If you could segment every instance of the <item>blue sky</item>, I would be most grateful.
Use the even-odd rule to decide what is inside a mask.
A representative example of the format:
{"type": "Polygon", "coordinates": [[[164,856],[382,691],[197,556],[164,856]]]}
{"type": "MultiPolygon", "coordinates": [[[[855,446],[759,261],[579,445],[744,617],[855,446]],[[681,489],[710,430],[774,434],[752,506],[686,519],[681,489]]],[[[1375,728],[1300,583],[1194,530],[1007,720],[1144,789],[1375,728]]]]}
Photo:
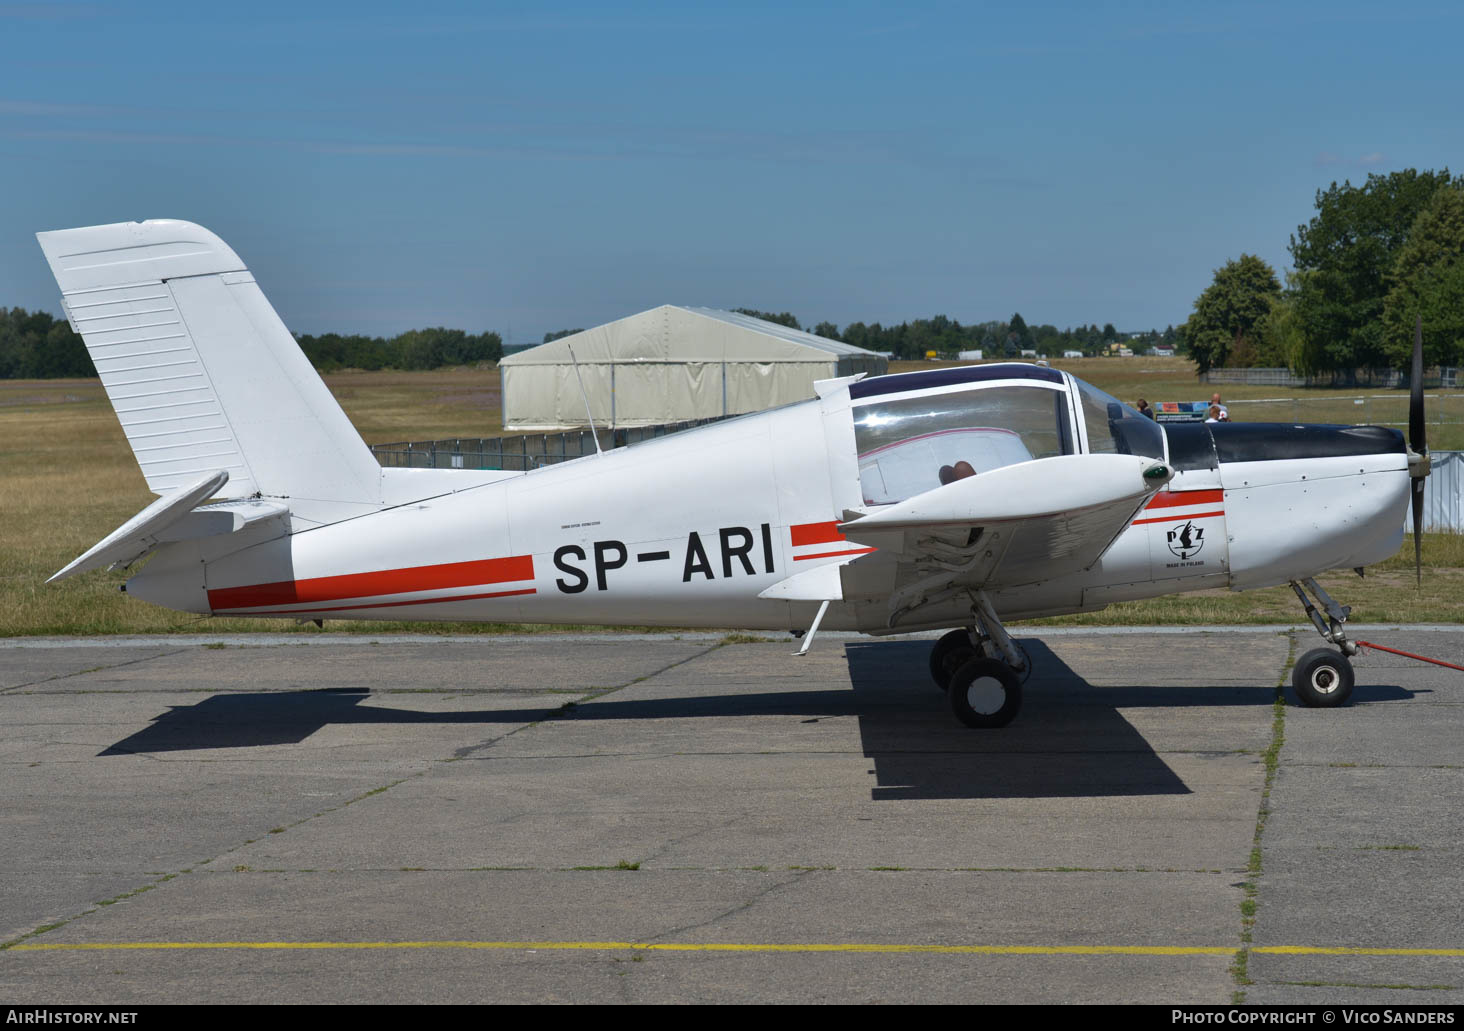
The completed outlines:
{"type": "Polygon", "coordinates": [[[805,322],[895,322],[942,313],[965,322],[1008,318],[1138,329],[1182,321],[1218,266],[1246,251],[1288,269],[1288,236],[1311,216],[1317,188],[1405,167],[1464,169],[1463,6],[1447,3],[796,4],[390,4],[0,3],[0,304],[60,311],[34,231],[145,218],[184,218],[213,228],[245,259],[292,330],[391,333],[423,324],[499,330],[513,342],[536,342],[545,331],[596,324],[664,303],[789,310],[805,322]]]}

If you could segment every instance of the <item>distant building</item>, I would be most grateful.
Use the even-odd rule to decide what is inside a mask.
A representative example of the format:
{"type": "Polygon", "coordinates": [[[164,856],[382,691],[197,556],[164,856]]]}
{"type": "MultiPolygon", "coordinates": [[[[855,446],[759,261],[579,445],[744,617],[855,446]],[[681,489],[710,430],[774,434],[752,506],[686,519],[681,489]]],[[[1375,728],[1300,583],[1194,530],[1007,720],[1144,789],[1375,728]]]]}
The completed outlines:
{"type": "Polygon", "coordinates": [[[978,350],[965,350],[958,352],[958,359],[962,361],[978,361],[984,359],[984,350],[976,349],[978,350]]]}
{"type": "Polygon", "coordinates": [[[1083,352],[1078,350],[1066,350],[1063,354],[1063,358],[1080,358],[1084,357],[1083,352]]]}

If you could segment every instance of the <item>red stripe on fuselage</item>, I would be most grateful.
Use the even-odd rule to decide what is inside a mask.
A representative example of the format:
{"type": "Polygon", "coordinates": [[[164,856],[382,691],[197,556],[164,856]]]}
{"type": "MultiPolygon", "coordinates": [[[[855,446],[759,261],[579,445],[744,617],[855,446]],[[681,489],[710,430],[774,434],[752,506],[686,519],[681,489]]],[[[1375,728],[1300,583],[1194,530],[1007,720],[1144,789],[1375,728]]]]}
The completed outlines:
{"type": "Polygon", "coordinates": [[[790,525],[791,542],[793,547],[846,541],[845,537],[838,529],[838,520],[822,523],[790,525]]]}
{"type": "Polygon", "coordinates": [[[216,610],[327,602],[347,599],[530,580],[534,577],[532,555],[511,557],[330,576],[219,589],[208,591],[210,608],[216,610]]]}
{"type": "Polygon", "coordinates": [[[1207,505],[1223,503],[1223,490],[1200,490],[1165,492],[1157,493],[1146,506],[1146,510],[1171,507],[1203,504],[1207,505]]]}
{"type": "Polygon", "coordinates": [[[855,555],[870,553],[878,549],[871,547],[862,548],[840,551],[826,552],[794,556],[795,561],[815,559],[829,557],[855,555]]]}
{"type": "Polygon", "coordinates": [[[1180,514],[1144,519],[1133,520],[1132,525],[1139,525],[1162,522],[1178,522],[1182,520],[1189,520],[1223,516],[1223,510],[1189,514],[1180,514]]]}
{"type": "Polygon", "coordinates": [[[291,609],[272,609],[260,615],[295,615],[412,606],[431,604],[443,604],[482,599],[525,595],[537,593],[535,588],[520,589],[476,594],[448,595],[420,599],[362,604],[324,604],[313,608],[291,609]]]}

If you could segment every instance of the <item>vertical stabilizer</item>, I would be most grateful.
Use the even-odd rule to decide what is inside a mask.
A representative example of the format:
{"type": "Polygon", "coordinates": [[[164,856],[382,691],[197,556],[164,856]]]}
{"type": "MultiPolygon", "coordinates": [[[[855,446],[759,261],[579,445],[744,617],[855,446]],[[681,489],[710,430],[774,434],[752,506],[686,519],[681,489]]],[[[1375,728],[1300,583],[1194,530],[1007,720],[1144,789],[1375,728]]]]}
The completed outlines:
{"type": "Polygon", "coordinates": [[[381,503],[381,468],[231,247],[205,228],[183,221],[152,220],[39,233],[38,239],[60,287],[68,320],[83,338],[151,491],[166,495],[217,469],[229,473],[223,497],[267,496],[376,505],[381,503]]]}

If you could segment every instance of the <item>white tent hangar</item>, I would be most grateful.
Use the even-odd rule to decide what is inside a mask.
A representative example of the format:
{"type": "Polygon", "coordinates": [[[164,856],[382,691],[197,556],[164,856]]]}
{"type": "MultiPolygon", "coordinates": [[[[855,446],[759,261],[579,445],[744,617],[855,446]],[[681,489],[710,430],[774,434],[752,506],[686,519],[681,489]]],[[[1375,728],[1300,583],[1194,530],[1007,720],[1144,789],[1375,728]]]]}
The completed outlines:
{"type": "Polygon", "coordinates": [[[745,315],[714,309],[665,305],[508,356],[501,361],[504,428],[510,430],[546,430],[585,426],[585,394],[597,427],[643,426],[758,411],[814,396],[812,384],[817,380],[860,373],[883,374],[888,360],[870,351],[745,315]],[[582,396],[574,364],[585,389],[582,396]]]}

